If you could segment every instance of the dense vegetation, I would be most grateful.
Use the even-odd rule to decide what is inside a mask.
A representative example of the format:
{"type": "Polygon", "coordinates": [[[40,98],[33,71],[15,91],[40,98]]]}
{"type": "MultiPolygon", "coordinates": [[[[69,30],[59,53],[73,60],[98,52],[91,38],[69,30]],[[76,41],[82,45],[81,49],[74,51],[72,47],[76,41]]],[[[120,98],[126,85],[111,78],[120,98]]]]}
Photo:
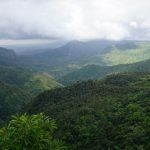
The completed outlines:
{"type": "Polygon", "coordinates": [[[0,64],[6,64],[4,65],[8,64],[12,63],[11,64],[15,62],[17,57],[14,51],[12,50],[7,49],[2,47],[0,47],[0,64]]]}
{"type": "Polygon", "coordinates": [[[120,150],[124,149],[129,150],[149,150],[150,144],[150,87],[150,74],[138,73],[128,74],[128,73],[121,74],[111,75],[99,81],[90,81],[78,83],[69,87],[61,88],[45,92],[39,95],[30,105],[29,113],[33,113],[44,112],[45,114],[57,119],[59,131],[57,133],[58,137],[63,135],[63,140],[67,143],[71,150],[92,150],[100,150],[98,149],[107,150],[109,149],[114,150],[120,150]]]}
{"type": "Polygon", "coordinates": [[[29,69],[25,69],[20,67],[15,66],[16,55],[12,50],[8,50],[3,48],[0,48],[0,125],[10,117],[10,115],[17,113],[15,112],[20,112],[21,109],[23,105],[27,104],[32,98],[36,96],[43,91],[62,86],[62,85],[57,82],[56,82],[54,78],[48,74],[43,72],[36,72],[29,69]]]}
{"type": "Polygon", "coordinates": [[[94,64],[104,66],[111,66],[121,64],[125,64],[134,63],[147,60],[148,59],[150,59],[150,42],[148,41],[116,41],[98,40],[94,40],[92,41],[83,41],[85,42],[75,41],[71,42],[61,47],[55,49],[49,50],[35,54],[26,56],[20,56],[17,60],[19,61],[19,65],[34,69],[34,70],[47,72],[58,78],[61,77],[86,65],[94,64]]]}
{"type": "Polygon", "coordinates": [[[122,42],[113,44],[109,47],[107,47],[105,53],[101,54],[100,53],[90,57],[87,62],[94,62],[96,64],[100,64],[100,60],[99,62],[100,59],[102,63],[103,61],[103,65],[114,66],[112,65],[125,64],[134,63],[142,61],[149,59],[150,59],[150,52],[149,50],[150,46],[150,42],[134,41],[128,42],[130,41],[125,41],[127,42],[122,42]]]}
{"type": "Polygon", "coordinates": [[[145,72],[146,73],[150,72],[150,60],[146,60],[146,61],[130,64],[119,65],[113,66],[105,66],[93,65],[89,65],[82,67],[82,68],[67,74],[68,75],[63,76],[58,79],[58,81],[65,85],[69,85],[78,81],[82,81],[92,79],[97,79],[101,77],[103,77],[109,74],[115,73],[126,72],[145,72]]]}
{"type": "Polygon", "coordinates": [[[82,42],[74,41],[54,50],[49,50],[35,54],[24,56],[19,56],[11,50],[0,48],[0,126],[7,125],[0,130],[0,149],[5,150],[18,150],[22,149],[41,150],[47,149],[56,150],[66,149],[61,142],[55,139],[62,139],[66,144],[69,150],[149,150],[150,144],[150,66],[150,54],[149,50],[150,46],[150,42],[130,41],[107,41],[90,41],[82,42]],[[30,114],[43,113],[56,120],[59,129],[55,130],[55,121],[46,117],[42,114],[38,115],[28,115],[16,116],[6,125],[11,115],[24,111],[30,114]],[[66,88],[62,85],[71,85],[66,88]]]}
{"type": "Polygon", "coordinates": [[[0,81],[0,126],[13,114],[20,111],[21,107],[26,104],[31,100],[31,97],[24,92],[24,91],[20,89],[15,86],[14,86],[7,84],[4,83],[0,81]]]}
{"type": "Polygon", "coordinates": [[[33,97],[37,96],[38,94],[46,90],[62,86],[62,85],[55,81],[55,79],[46,73],[38,72],[34,72],[29,70],[18,68],[14,66],[10,66],[0,65],[0,120],[5,120],[11,115],[15,113],[20,111],[22,105],[27,104],[32,98],[33,97]]]}
{"type": "Polygon", "coordinates": [[[8,66],[0,65],[0,81],[3,81],[8,84],[14,85],[18,87],[23,89],[25,91],[34,96],[34,95],[38,95],[41,92],[45,90],[61,86],[60,84],[55,81],[53,77],[52,77],[46,73],[40,72],[36,72],[21,68],[19,68],[15,66],[8,66]]]}
{"type": "Polygon", "coordinates": [[[56,130],[56,126],[55,121],[47,117],[42,114],[35,115],[29,116],[25,114],[26,115],[18,116],[13,116],[11,120],[7,126],[1,129],[0,130],[0,149],[3,150],[65,150],[66,148],[61,141],[54,138],[54,130],[56,130]]]}

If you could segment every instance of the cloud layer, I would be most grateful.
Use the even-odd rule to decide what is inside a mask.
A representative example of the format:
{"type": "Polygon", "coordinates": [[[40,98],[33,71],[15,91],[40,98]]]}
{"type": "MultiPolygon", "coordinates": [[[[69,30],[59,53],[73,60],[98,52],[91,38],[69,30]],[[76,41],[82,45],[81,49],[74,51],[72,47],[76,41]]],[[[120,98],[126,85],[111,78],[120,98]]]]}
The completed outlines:
{"type": "Polygon", "coordinates": [[[0,39],[58,39],[76,40],[83,39],[93,39],[98,38],[118,40],[123,39],[150,39],[150,0],[0,0],[0,39]]]}

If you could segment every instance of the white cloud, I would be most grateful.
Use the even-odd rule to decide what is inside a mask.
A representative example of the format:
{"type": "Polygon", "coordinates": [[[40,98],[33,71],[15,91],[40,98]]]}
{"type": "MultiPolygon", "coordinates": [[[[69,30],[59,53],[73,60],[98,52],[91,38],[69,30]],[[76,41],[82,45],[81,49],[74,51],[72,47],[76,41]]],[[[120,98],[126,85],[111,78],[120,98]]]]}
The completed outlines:
{"type": "Polygon", "coordinates": [[[116,40],[129,38],[132,39],[142,36],[140,38],[150,38],[150,16],[149,18],[150,10],[150,0],[0,0],[0,38],[3,39],[5,38],[10,39],[35,39],[39,38],[58,39],[90,39],[99,38],[112,39],[116,40]],[[141,32],[146,33],[145,37],[141,32]]]}
{"type": "Polygon", "coordinates": [[[129,23],[130,26],[134,28],[138,28],[138,23],[134,21],[133,21],[129,23]]]}

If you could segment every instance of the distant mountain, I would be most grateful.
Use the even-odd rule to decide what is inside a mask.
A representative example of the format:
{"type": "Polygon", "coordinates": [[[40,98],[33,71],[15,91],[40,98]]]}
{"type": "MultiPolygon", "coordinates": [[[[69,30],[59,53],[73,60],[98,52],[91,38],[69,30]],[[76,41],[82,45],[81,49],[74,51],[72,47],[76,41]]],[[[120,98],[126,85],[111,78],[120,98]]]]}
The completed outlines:
{"type": "Polygon", "coordinates": [[[7,49],[2,47],[0,47],[0,64],[7,64],[14,63],[14,61],[16,61],[17,56],[15,52],[12,50],[7,49]]]}
{"type": "Polygon", "coordinates": [[[100,41],[92,41],[84,42],[74,41],[67,44],[63,46],[52,50],[48,50],[31,56],[27,56],[20,59],[23,59],[24,61],[29,60],[27,61],[31,64],[47,64],[50,66],[63,65],[67,63],[77,63],[82,60],[82,59],[87,57],[104,50],[107,46],[111,45],[112,42],[111,41],[107,41],[104,40],[100,41]]]}
{"type": "Polygon", "coordinates": [[[74,41],[67,43],[67,44],[55,49],[49,49],[41,51],[36,54],[18,56],[11,50],[1,48],[1,57],[0,55],[1,61],[6,61],[9,57],[9,61],[12,60],[17,59],[16,64],[22,67],[27,67],[31,69],[31,68],[35,70],[46,71],[50,73],[54,73],[58,72],[62,73],[68,70],[72,70],[76,69],[69,66],[74,66],[81,67],[88,64],[95,64],[103,66],[105,65],[110,66],[120,64],[126,64],[133,63],[150,59],[150,42],[148,41],[117,41],[97,40],[93,40],[91,41],[83,41],[85,42],[78,41],[74,41]]]}
{"type": "Polygon", "coordinates": [[[19,55],[30,55],[39,53],[47,50],[48,49],[54,49],[58,47],[60,47],[66,44],[67,42],[68,41],[63,41],[62,39],[61,41],[55,40],[57,41],[53,40],[52,41],[50,40],[44,41],[42,42],[41,40],[37,41],[39,40],[35,41],[37,40],[33,41],[33,43],[27,42],[28,43],[16,44],[2,45],[4,46],[1,46],[6,48],[15,50],[15,52],[19,55]]]}
{"type": "Polygon", "coordinates": [[[148,60],[150,57],[150,42],[146,41],[118,41],[96,40],[91,41],[81,42],[77,41],[73,41],[61,47],[51,50],[44,51],[37,54],[25,56],[17,56],[13,51],[2,48],[1,53],[2,61],[8,64],[12,64],[21,68],[26,68],[30,72],[46,72],[51,75],[58,79],[57,80],[66,85],[78,81],[90,79],[95,79],[106,75],[112,73],[128,71],[136,71],[149,70],[149,61],[144,62],[137,64],[139,62],[144,60],[148,60]],[[135,64],[128,64],[133,63],[135,64]]]}
{"type": "Polygon", "coordinates": [[[78,83],[71,86],[43,92],[28,106],[28,113],[38,113],[42,112],[47,115],[51,117],[56,119],[58,126],[57,136],[63,135],[64,140],[71,150],[80,150],[78,149],[87,150],[107,150],[112,148],[120,150],[123,149],[136,149],[140,147],[145,150],[149,150],[149,121],[150,117],[149,113],[150,107],[150,74],[142,73],[122,73],[120,74],[110,75],[106,77],[99,81],[90,81],[78,83]]]}
{"type": "Polygon", "coordinates": [[[116,41],[98,40],[95,40],[91,41],[83,41],[85,42],[78,41],[74,41],[70,42],[63,46],[52,50],[52,49],[35,54],[27,56],[22,56],[18,57],[18,65],[39,71],[43,71],[49,73],[58,78],[78,69],[86,65],[90,65],[92,64],[104,66],[111,66],[121,64],[125,64],[134,63],[150,59],[150,42],[148,41],[116,41]]]}
{"type": "Polygon", "coordinates": [[[97,79],[105,76],[109,74],[123,72],[150,72],[150,60],[146,60],[148,61],[144,61],[136,63],[123,65],[109,66],[90,65],[85,66],[80,69],[77,70],[67,74],[59,79],[58,81],[65,85],[73,84],[74,83],[78,81],[82,81],[92,79],[97,79]]]}
{"type": "Polygon", "coordinates": [[[4,48],[0,48],[0,123],[8,119],[11,115],[21,111],[21,107],[29,102],[34,97],[46,90],[52,89],[54,88],[61,87],[62,85],[56,81],[53,77],[48,74],[44,72],[40,72],[32,71],[32,69],[26,69],[22,67],[18,67],[19,60],[18,62],[17,59],[18,57],[13,50],[9,50],[4,48]]]}
{"type": "Polygon", "coordinates": [[[146,42],[138,41],[136,42],[123,44],[117,45],[119,44],[113,45],[112,44],[111,49],[108,53],[104,53],[106,54],[100,56],[100,57],[106,65],[111,66],[121,64],[127,64],[134,63],[150,59],[150,42],[146,42]]]}
{"type": "Polygon", "coordinates": [[[120,150],[124,149],[129,150],[134,150],[138,149],[145,150],[149,150],[150,128],[149,129],[150,111],[150,42],[128,41],[93,41],[81,42],[75,41],[56,49],[28,56],[18,56],[11,50],[1,48],[0,63],[0,126],[12,115],[16,113],[25,112],[30,114],[41,113],[41,112],[55,119],[58,125],[58,129],[55,133],[56,138],[63,137],[63,140],[70,150],[107,150],[109,149],[120,150]],[[70,85],[64,88],[63,85],[70,85]],[[74,84],[73,83],[77,81],[81,81],[74,84]],[[57,77],[57,81],[53,76],[57,77]]]}
{"type": "Polygon", "coordinates": [[[48,74],[44,72],[37,71],[33,71],[32,68],[27,68],[23,66],[22,67],[19,60],[18,62],[19,56],[12,50],[0,47],[0,81],[1,81],[7,84],[15,86],[21,88],[27,92],[30,92],[31,95],[34,95],[36,92],[36,96],[39,92],[60,86],[62,85],[58,83],[57,83],[53,77],[48,74]]]}
{"type": "Polygon", "coordinates": [[[13,66],[4,66],[0,65],[0,81],[2,81],[10,85],[14,85],[20,88],[28,93],[33,96],[38,94],[43,91],[46,90],[57,87],[62,86],[62,85],[55,81],[55,79],[51,76],[46,73],[42,72],[36,72],[21,68],[20,68],[13,66]]]}
{"type": "Polygon", "coordinates": [[[61,47],[55,49],[51,49],[37,54],[28,56],[24,56],[20,57],[20,61],[24,64],[24,63],[30,65],[43,65],[51,67],[64,66],[70,64],[77,64],[83,59],[95,54],[95,53],[102,52],[106,47],[111,45],[113,42],[114,41],[98,40],[95,40],[91,41],[84,42],[78,41],[73,41],[68,43],[61,47]]]}
{"type": "Polygon", "coordinates": [[[112,41],[107,41],[103,40],[99,41],[95,40],[97,41],[90,41],[86,42],[74,41],[70,42],[63,46],[55,49],[51,49],[34,55],[24,56],[20,56],[18,59],[19,63],[17,63],[21,66],[27,67],[28,68],[32,68],[33,70],[42,71],[49,72],[47,73],[51,74],[57,78],[66,74],[73,71],[82,66],[81,60],[82,61],[90,56],[98,53],[98,52],[102,52],[106,47],[111,45],[112,41]]]}

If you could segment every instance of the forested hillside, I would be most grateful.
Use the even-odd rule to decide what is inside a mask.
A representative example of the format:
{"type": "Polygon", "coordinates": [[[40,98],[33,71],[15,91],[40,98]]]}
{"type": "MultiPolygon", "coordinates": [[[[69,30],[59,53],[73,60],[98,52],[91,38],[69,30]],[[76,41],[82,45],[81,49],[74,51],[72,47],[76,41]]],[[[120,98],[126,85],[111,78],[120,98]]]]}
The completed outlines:
{"type": "Polygon", "coordinates": [[[149,141],[150,137],[150,74],[140,73],[122,73],[108,76],[99,81],[94,81],[90,80],[86,82],[78,83],[68,87],[55,89],[56,90],[47,91],[41,94],[29,105],[28,112],[33,113],[43,112],[51,117],[56,119],[58,126],[59,131],[57,132],[57,136],[61,138],[63,134],[63,139],[67,144],[71,150],[101,150],[99,149],[106,150],[110,149],[119,150],[139,150],[137,149],[149,150],[150,145],[149,141]]]}
{"type": "Polygon", "coordinates": [[[148,41],[121,41],[119,42],[115,42],[117,43],[113,44],[109,47],[105,48],[105,49],[104,53],[100,53],[89,57],[86,63],[92,63],[96,64],[103,65],[111,66],[121,64],[127,64],[134,63],[142,61],[149,59],[150,59],[150,42],[148,41]]]}
{"type": "MultiPolygon", "coordinates": [[[[44,91],[47,90],[58,87],[59,87],[63,86],[57,82],[56,81],[53,77],[46,73],[42,72],[37,72],[33,71],[30,69],[26,69],[19,67],[17,67],[16,63],[16,59],[17,55],[11,50],[3,49],[5,48],[0,48],[0,118],[1,122],[3,122],[7,120],[12,114],[18,113],[20,112],[22,107],[28,103],[31,99],[39,94],[44,91]]],[[[0,123],[0,127],[1,125],[3,123],[0,123]]]]}
{"type": "Polygon", "coordinates": [[[139,63],[127,64],[122,65],[108,66],[90,65],[85,66],[80,69],[77,69],[77,70],[67,74],[68,75],[63,76],[58,79],[58,81],[65,85],[69,85],[74,83],[78,81],[83,81],[91,79],[97,79],[105,76],[109,74],[115,73],[126,72],[135,72],[139,73],[143,72],[148,73],[150,72],[150,60],[145,60],[147,61],[137,62],[139,63]]]}
{"type": "Polygon", "coordinates": [[[0,47],[0,64],[6,64],[4,65],[8,64],[13,63],[15,62],[17,57],[14,51],[12,50],[7,49],[2,47],[0,47]]]}
{"type": "MultiPolygon", "coordinates": [[[[114,41],[101,43],[101,51],[97,49],[100,45],[95,43],[95,47],[93,47],[93,42],[88,45],[83,45],[86,43],[71,43],[65,46],[65,49],[59,48],[55,51],[50,51],[39,54],[25,57],[16,55],[12,50],[1,51],[0,72],[0,127],[9,120],[10,116],[17,113],[27,112],[30,114],[43,113],[56,120],[58,128],[54,135],[57,139],[62,139],[70,150],[109,150],[107,149],[120,150],[124,149],[127,150],[149,150],[150,132],[150,112],[149,114],[150,106],[150,69],[149,50],[150,44],[145,42],[140,44],[143,46],[139,47],[138,42],[122,42],[116,43],[114,41]],[[132,64],[128,64],[126,57],[130,57],[130,55],[136,57],[132,64]],[[114,56],[114,49],[120,52],[114,56]],[[119,65],[111,66],[117,63],[120,58],[119,65]],[[75,49],[81,47],[80,51],[75,51],[75,49]],[[141,52],[145,55],[141,60],[141,52]],[[139,48],[144,48],[143,49],[139,54],[139,48]],[[107,63],[102,58],[107,58],[107,63]],[[113,56],[114,60],[109,56],[113,56]],[[60,54],[60,49],[62,50],[60,54]]],[[[28,126],[24,126],[24,128],[31,128],[28,126]]]]}
{"type": "Polygon", "coordinates": [[[26,92],[33,96],[37,95],[41,92],[45,90],[46,90],[57,87],[61,86],[61,84],[57,83],[54,78],[49,75],[46,73],[40,72],[36,72],[25,69],[20,68],[12,66],[0,66],[0,81],[2,81],[9,84],[14,85],[20,88],[26,92]]]}
{"type": "Polygon", "coordinates": [[[26,91],[24,91],[14,85],[15,86],[7,84],[0,81],[0,126],[13,114],[17,113],[15,112],[20,112],[21,109],[23,105],[27,104],[30,100],[31,102],[31,96],[26,93],[26,91]]]}
{"type": "Polygon", "coordinates": [[[103,66],[110,66],[122,64],[129,64],[147,60],[150,59],[150,42],[148,41],[119,41],[97,40],[92,40],[90,41],[74,41],[70,42],[65,45],[55,49],[50,49],[46,51],[31,55],[25,56],[19,56],[17,59],[18,65],[21,66],[29,68],[38,71],[43,71],[49,73],[54,76],[58,78],[59,78],[69,73],[85,66],[85,65],[89,65],[93,64],[103,66]]]}
{"type": "Polygon", "coordinates": [[[51,67],[53,67],[65,65],[69,63],[69,64],[76,63],[76,64],[80,62],[88,57],[92,55],[92,56],[98,53],[104,52],[104,49],[109,46],[113,43],[113,41],[101,40],[92,40],[90,41],[84,42],[78,41],[74,41],[70,42],[63,46],[55,49],[51,49],[34,55],[26,56],[22,56],[20,61],[24,64],[25,63],[27,63],[29,65],[37,65],[39,64],[48,65],[51,67]]]}
{"type": "Polygon", "coordinates": [[[18,55],[13,52],[15,51],[4,49],[6,48],[0,48],[1,51],[0,60],[4,63],[14,64],[19,67],[24,68],[35,71],[46,72],[55,77],[58,78],[62,77],[87,65],[96,64],[94,65],[106,66],[110,66],[124,64],[129,64],[147,60],[150,59],[150,42],[148,41],[119,41],[99,40],[93,40],[89,41],[74,41],[70,42],[65,45],[55,49],[52,49],[44,50],[39,53],[38,52],[34,54],[35,53],[28,55],[18,55]]]}
{"type": "Polygon", "coordinates": [[[0,150],[150,150],[150,0],[0,0],[0,150]]]}

